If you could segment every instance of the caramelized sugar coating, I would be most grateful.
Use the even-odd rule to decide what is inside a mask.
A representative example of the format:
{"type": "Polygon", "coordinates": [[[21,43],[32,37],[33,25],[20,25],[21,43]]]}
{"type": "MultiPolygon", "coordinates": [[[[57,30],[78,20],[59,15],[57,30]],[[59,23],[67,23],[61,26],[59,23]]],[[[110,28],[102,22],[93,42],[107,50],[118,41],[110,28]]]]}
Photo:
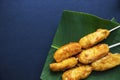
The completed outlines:
{"type": "Polygon", "coordinates": [[[86,50],[84,50],[80,53],[78,57],[79,61],[80,62],[84,64],[88,64],[93,62],[107,55],[109,51],[109,48],[107,44],[100,44],[98,45],[93,47],[86,50]]]}
{"type": "Polygon", "coordinates": [[[108,37],[110,33],[109,30],[105,29],[97,29],[97,31],[87,35],[79,40],[79,42],[83,49],[84,48],[91,48],[89,47],[93,46],[99,42],[100,42],[108,37]]]}
{"type": "Polygon", "coordinates": [[[98,71],[104,71],[110,69],[119,65],[120,65],[120,54],[116,53],[116,54],[109,53],[108,55],[92,63],[91,65],[93,68],[93,70],[98,71]]]}
{"type": "Polygon", "coordinates": [[[77,80],[84,79],[88,77],[92,71],[92,67],[88,65],[83,65],[85,66],[80,66],[69,70],[63,73],[62,78],[62,80],[77,80]]]}
{"type": "Polygon", "coordinates": [[[61,62],[57,63],[54,63],[50,64],[50,69],[53,71],[61,71],[74,67],[76,65],[77,65],[78,62],[76,58],[75,57],[71,57],[71,58],[66,59],[61,62]]]}
{"type": "Polygon", "coordinates": [[[81,53],[81,45],[80,44],[76,42],[72,42],[72,43],[67,44],[63,46],[56,51],[54,55],[54,60],[55,58],[56,62],[61,62],[61,61],[70,57],[79,53],[80,51],[81,53]]]}

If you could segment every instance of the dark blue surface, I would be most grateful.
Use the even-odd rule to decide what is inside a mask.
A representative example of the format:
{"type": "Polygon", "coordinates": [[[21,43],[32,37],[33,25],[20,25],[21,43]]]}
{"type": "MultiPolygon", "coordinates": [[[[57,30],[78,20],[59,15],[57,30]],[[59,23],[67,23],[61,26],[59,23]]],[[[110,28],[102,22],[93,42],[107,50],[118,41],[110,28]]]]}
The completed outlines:
{"type": "Polygon", "coordinates": [[[95,15],[106,19],[110,19],[114,17],[120,22],[120,0],[0,0],[0,80],[39,80],[40,75],[49,50],[51,44],[59,22],[62,14],[63,10],[69,10],[85,12],[90,13],[95,15]]]}

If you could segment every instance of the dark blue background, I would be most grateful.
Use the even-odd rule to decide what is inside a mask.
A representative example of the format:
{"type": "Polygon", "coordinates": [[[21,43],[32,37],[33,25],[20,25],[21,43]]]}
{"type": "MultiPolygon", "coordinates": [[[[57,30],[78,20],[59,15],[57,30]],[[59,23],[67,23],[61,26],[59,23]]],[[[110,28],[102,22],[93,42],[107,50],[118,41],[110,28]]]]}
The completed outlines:
{"type": "Polygon", "coordinates": [[[110,19],[114,17],[119,21],[120,21],[120,0],[0,0],[0,80],[39,80],[40,75],[49,50],[51,44],[62,14],[63,10],[69,10],[85,12],[93,14],[106,19],[110,19]]]}

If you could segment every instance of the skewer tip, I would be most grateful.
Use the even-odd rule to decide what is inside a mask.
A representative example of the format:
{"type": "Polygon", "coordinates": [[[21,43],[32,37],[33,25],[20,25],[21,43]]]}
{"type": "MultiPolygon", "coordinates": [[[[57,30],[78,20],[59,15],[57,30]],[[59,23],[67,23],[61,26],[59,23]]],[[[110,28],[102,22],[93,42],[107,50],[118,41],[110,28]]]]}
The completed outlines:
{"type": "Polygon", "coordinates": [[[120,42],[109,46],[109,48],[112,48],[120,45],[120,42]]]}
{"type": "Polygon", "coordinates": [[[116,27],[111,29],[112,30],[108,30],[111,32],[119,28],[120,28],[120,25],[116,27]]]}

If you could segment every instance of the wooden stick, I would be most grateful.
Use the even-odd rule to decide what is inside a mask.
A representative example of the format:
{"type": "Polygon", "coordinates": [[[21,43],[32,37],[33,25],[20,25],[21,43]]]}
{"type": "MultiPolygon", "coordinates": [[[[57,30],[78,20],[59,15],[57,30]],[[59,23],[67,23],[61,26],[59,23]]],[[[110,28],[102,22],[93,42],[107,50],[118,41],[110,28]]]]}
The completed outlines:
{"type": "Polygon", "coordinates": [[[111,29],[112,30],[108,30],[111,32],[119,28],[120,28],[120,25],[116,27],[111,29]]]}
{"type": "Polygon", "coordinates": [[[109,48],[112,48],[120,45],[120,42],[109,46],[109,48]]]}

